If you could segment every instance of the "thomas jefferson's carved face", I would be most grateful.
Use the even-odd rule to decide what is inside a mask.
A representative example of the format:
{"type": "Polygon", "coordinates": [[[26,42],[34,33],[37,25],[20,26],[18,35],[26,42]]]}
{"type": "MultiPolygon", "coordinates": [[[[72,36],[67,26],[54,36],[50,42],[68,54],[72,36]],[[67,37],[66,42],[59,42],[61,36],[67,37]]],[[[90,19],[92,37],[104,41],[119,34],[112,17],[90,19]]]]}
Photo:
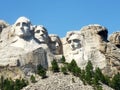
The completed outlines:
{"type": "Polygon", "coordinates": [[[37,39],[42,43],[47,43],[48,39],[48,34],[46,29],[42,26],[37,26],[35,29],[34,33],[36,34],[34,35],[36,39],[37,39]]]}
{"type": "Polygon", "coordinates": [[[51,43],[50,41],[50,47],[54,55],[55,53],[56,55],[61,54],[62,50],[62,45],[60,40],[58,36],[54,35],[50,35],[50,39],[51,43]]]}
{"type": "Polygon", "coordinates": [[[74,35],[69,36],[68,40],[67,40],[72,50],[75,50],[81,47],[81,45],[80,40],[78,35],[72,34],[74,35]]]}
{"type": "Polygon", "coordinates": [[[30,25],[30,20],[25,17],[20,17],[20,19],[19,17],[17,21],[16,21],[14,25],[15,29],[15,35],[16,35],[20,37],[24,37],[29,36],[31,35],[30,30],[31,25],[30,27],[31,23],[30,25]]]}

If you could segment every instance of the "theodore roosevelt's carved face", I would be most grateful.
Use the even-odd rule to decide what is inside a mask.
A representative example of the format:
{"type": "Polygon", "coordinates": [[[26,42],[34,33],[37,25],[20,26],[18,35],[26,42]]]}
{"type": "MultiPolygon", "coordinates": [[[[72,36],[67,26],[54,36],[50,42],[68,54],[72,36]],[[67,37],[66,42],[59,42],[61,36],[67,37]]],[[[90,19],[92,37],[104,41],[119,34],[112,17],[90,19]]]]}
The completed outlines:
{"type": "Polygon", "coordinates": [[[15,32],[14,32],[16,36],[18,36],[22,38],[23,37],[30,36],[31,35],[30,30],[31,24],[30,20],[25,17],[22,17],[18,18],[14,25],[14,28],[15,32]]]}
{"type": "Polygon", "coordinates": [[[50,40],[50,48],[53,53],[54,54],[59,55],[57,54],[62,54],[62,44],[59,37],[57,35],[51,34],[50,36],[49,34],[50,40]]]}
{"type": "Polygon", "coordinates": [[[34,35],[36,39],[38,39],[39,42],[43,43],[47,43],[48,41],[48,33],[46,29],[42,26],[36,26],[34,31],[34,35]]]}

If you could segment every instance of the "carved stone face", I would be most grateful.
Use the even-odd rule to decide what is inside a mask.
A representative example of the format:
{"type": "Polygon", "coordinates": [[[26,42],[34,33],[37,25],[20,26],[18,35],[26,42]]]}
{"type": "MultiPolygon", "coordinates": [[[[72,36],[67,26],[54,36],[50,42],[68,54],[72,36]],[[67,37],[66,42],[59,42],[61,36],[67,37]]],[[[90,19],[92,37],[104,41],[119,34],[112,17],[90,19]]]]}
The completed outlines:
{"type": "Polygon", "coordinates": [[[49,35],[50,37],[50,48],[54,55],[55,53],[57,55],[62,53],[62,45],[60,39],[57,35],[49,35]]]}
{"type": "Polygon", "coordinates": [[[48,41],[48,33],[46,29],[42,26],[39,26],[35,27],[34,35],[37,40],[39,40],[39,42],[43,43],[47,43],[48,41]]]}
{"type": "Polygon", "coordinates": [[[31,35],[30,30],[31,25],[30,20],[25,17],[22,17],[18,18],[14,25],[15,32],[15,36],[16,35],[20,37],[24,37],[29,36],[31,35]]]}
{"type": "Polygon", "coordinates": [[[0,24],[0,34],[2,31],[2,26],[0,24]]]}
{"type": "Polygon", "coordinates": [[[2,32],[3,28],[7,27],[8,26],[10,25],[8,24],[3,20],[0,20],[0,34],[2,32]]]}
{"type": "Polygon", "coordinates": [[[75,49],[81,48],[81,44],[79,36],[80,35],[74,34],[70,36],[69,37],[67,40],[72,50],[77,50],[75,49]]]}

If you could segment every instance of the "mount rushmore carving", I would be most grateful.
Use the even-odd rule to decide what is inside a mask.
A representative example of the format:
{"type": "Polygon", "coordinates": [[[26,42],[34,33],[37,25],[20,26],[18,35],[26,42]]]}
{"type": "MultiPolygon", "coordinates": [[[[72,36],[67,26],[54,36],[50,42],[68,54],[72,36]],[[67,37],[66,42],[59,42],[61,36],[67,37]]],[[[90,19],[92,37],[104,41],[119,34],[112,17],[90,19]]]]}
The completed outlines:
{"type": "Polygon", "coordinates": [[[109,75],[116,73],[120,71],[120,32],[113,33],[109,38],[109,41],[108,38],[108,32],[107,28],[97,24],[93,24],[86,26],[85,26],[79,30],[71,31],[67,32],[66,36],[65,37],[61,39],[58,35],[54,34],[49,34],[47,30],[44,26],[40,25],[33,25],[29,19],[25,17],[19,17],[13,25],[10,25],[6,23],[7,22],[1,20],[0,23],[0,66],[5,66],[18,67],[24,68],[23,70],[27,70],[25,68],[31,68],[31,66],[35,68],[36,68],[36,66],[40,64],[44,67],[47,68],[51,66],[51,61],[57,57],[58,60],[63,54],[66,58],[66,62],[71,62],[72,59],[75,59],[79,67],[84,68],[88,61],[89,60],[92,62],[94,67],[100,67],[103,71],[105,73],[109,73],[109,75]]]}

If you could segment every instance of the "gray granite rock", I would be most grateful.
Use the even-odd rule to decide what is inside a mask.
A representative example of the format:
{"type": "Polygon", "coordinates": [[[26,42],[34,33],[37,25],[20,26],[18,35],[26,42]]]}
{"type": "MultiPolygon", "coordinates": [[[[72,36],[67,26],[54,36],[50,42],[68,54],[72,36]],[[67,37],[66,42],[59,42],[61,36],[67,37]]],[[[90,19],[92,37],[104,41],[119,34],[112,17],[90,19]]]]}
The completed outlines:
{"type": "MultiPolygon", "coordinates": [[[[92,86],[88,85],[84,85],[82,81],[77,77],[74,76],[70,74],[71,75],[64,75],[61,73],[57,73],[53,74],[52,72],[48,72],[47,74],[49,77],[45,79],[39,79],[38,82],[33,84],[33,83],[22,89],[23,90],[94,90],[92,86]]],[[[103,89],[104,90],[113,90],[113,89],[105,85],[102,85],[103,89]]]]}
{"type": "Polygon", "coordinates": [[[114,44],[119,48],[120,48],[120,32],[114,32],[114,33],[110,35],[109,40],[110,42],[114,44]]]}

